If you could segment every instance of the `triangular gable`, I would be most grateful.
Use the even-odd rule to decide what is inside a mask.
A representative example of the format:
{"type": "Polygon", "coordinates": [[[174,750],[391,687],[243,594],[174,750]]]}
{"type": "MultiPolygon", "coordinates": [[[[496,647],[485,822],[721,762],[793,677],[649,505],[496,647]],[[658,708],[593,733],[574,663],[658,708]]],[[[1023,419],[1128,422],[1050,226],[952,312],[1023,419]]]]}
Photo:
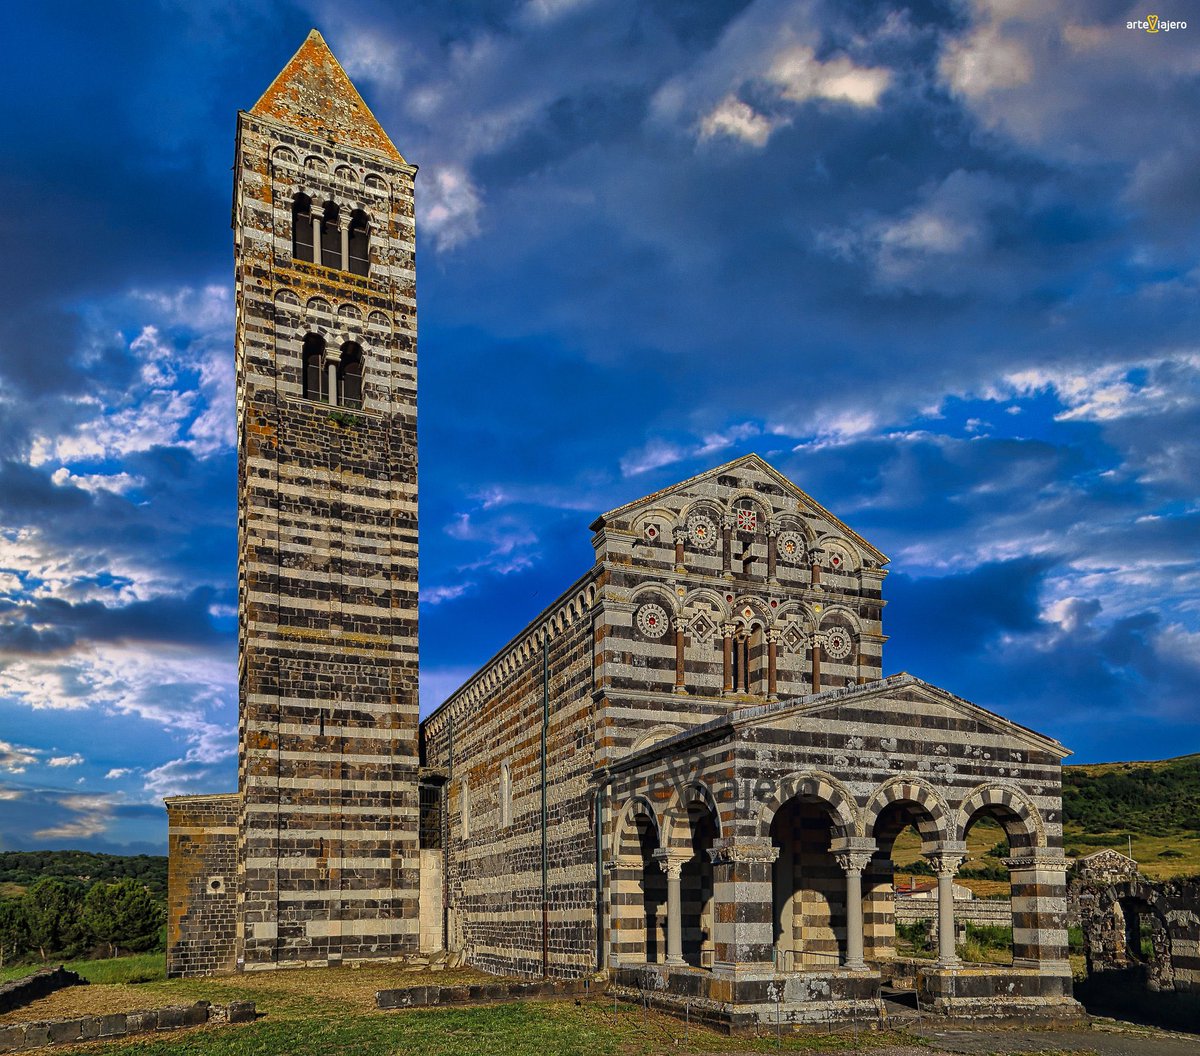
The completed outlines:
{"type": "Polygon", "coordinates": [[[755,453],[751,453],[710,469],[636,500],[624,504],[603,514],[594,521],[590,528],[595,531],[642,507],[654,505],[667,497],[688,489],[700,482],[738,469],[751,468],[757,469],[767,474],[786,492],[794,497],[812,512],[826,519],[848,538],[883,565],[890,559],[800,488],[788,478],[755,453]]]}
{"type": "Polygon", "coordinates": [[[275,79],[250,112],[257,116],[269,117],[315,136],[331,136],[335,141],[381,153],[402,164],[407,164],[380,125],[317,30],[313,29],[299,49],[275,79]]]}
{"type": "Polygon", "coordinates": [[[968,718],[998,734],[1008,736],[1027,745],[1030,749],[1063,758],[1073,754],[1059,742],[1013,722],[982,707],[903,672],[878,681],[803,697],[744,708],[732,715],[732,724],[736,727],[773,724],[782,718],[795,716],[814,717],[832,710],[861,703],[875,697],[889,696],[901,691],[913,692],[923,701],[941,706],[951,713],[968,718]]]}

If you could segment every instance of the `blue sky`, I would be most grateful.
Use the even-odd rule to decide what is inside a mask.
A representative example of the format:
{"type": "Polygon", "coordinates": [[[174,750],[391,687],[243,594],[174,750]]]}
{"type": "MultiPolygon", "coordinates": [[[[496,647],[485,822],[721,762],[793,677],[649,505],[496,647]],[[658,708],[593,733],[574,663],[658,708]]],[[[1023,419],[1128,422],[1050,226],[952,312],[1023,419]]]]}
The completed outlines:
{"type": "Polygon", "coordinates": [[[1125,26],[1142,8],[1106,0],[946,0],[905,4],[808,0],[518,0],[507,2],[20,4],[8,12],[0,138],[4,266],[0,314],[0,848],[163,849],[162,795],[236,787],[235,505],[230,204],[235,112],[250,107],[315,24],[408,160],[418,164],[422,697],[427,711],[591,563],[588,524],[597,513],[754,449],[888,554],[885,672],[906,670],[1064,741],[1081,761],[1162,757],[1200,749],[1196,686],[1200,668],[1200,310],[1200,25],[1154,36],[1125,26]]]}

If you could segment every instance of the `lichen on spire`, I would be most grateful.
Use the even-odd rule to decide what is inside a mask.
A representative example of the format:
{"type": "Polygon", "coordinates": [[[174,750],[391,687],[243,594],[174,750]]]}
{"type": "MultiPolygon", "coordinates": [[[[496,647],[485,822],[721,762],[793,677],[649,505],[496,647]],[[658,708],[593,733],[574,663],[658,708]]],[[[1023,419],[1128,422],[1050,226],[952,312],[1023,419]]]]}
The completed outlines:
{"type": "Polygon", "coordinates": [[[312,135],[333,138],[335,142],[383,153],[402,164],[406,163],[358,92],[318,31],[314,28],[299,49],[251,110],[251,114],[272,118],[312,135]]]}

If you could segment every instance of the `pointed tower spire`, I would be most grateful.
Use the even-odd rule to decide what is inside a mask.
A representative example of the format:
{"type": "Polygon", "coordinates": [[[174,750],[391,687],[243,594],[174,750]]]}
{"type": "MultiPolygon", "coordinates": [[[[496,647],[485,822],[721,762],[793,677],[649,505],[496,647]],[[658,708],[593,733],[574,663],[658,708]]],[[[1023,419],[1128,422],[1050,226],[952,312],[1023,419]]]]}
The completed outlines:
{"type": "Polygon", "coordinates": [[[377,151],[404,164],[404,160],[354,86],[319,32],[315,28],[251,110],[253,115],[274,119],[314,135],[330,138],[353,147],[377,151]]]}

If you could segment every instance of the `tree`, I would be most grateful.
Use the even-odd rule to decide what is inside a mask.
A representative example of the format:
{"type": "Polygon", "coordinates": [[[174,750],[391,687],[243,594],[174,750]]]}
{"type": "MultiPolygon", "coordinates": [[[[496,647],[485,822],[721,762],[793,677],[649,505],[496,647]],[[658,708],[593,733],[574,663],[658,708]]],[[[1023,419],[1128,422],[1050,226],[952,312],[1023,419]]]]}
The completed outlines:
{"type": "Polygon", "coordinates": [[[0,969],[4,966],[5,956],[16,956],[26,949],[29,943],[28,925],[22,903],[18,900],[5,900],[0,903],[0,969]]]}
{"type": "Polygon", "coordinates": [[[162,910],[147,887],[130,878],[123,878],[111,883],[100,882],[93,885],[83,900],[81,917],[83,924],[94,938],[109,945],[110,956],[117,956],[120,946],[135,949],[144,949],[154,944],[163,916],[162,910]]]}
{"type": "Polygon", "coordinates": [[[82,938],[79,919],[80,897],[78,889],[57,878],[43,878],[34,883],[23,896],[21,901],[28,927],[30,945],[37,949],[44,963],[48,953],[62,951],[79,944],[82,938]]]}

